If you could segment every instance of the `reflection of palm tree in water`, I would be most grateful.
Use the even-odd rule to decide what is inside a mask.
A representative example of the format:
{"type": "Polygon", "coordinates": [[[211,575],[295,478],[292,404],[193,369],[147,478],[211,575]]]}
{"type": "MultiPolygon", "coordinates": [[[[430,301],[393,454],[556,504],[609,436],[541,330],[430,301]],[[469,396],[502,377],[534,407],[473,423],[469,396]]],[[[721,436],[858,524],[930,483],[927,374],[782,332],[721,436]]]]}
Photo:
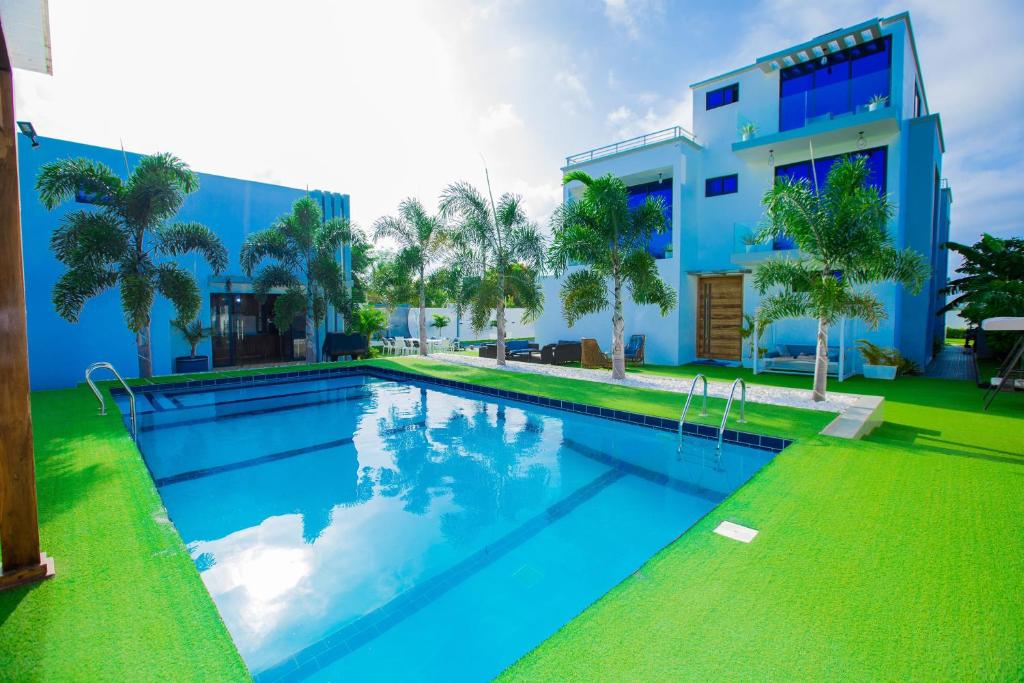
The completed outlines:
{"type": "MultiPolygon", "coordinates": [[[[470,542],[478,531],[502,519],[517,519],[524,508],[535,506],[548,485],[548,467],[528,462],[538,454],[543,430],[542,424],[529,417],[524,427],[511,433],[505,428],[507,413],[505,406],[481,402],[455,404],[442,424],[431,427],[427,425],[428,391],[421,388],[414,416],[393,406],[378,423],[382,447],[392,454],[394,467],[381,467],[377,474],[379,495],[402,498],[406,512],[425,515],[435,497],[449,496],[459,510],[443,515],[441,528],[450,540],[470,542]],[[500,444],[484,441],[495,436],[500,444]]],[[[362,479],[370,474],[365,467],[362,479]]]]}

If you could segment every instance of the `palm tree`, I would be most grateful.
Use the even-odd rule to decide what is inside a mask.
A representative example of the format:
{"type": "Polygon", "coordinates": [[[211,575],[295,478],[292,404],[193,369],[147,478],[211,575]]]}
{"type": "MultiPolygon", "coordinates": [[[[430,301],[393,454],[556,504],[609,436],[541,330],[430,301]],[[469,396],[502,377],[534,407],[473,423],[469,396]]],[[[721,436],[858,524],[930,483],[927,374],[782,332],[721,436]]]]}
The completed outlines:
{"type": "Polygon", "coordinates": [[[241,247],[240,264],[247,276],[253,277],[253,271],[260,267],[253,280],[254,293],[263,300],[273,288],[284,288],[285,292],[276,299],[274,307],[275,326],[282,332],[289,327],[296,316],[304,312],[306,345],[305,360],[310,363],[315,362],[319,351],[317,342],[319,321],[325,318],[327,302],[340,310],[348,310],[350,298],[345,286],[343,269],[338,258],[338,252],[351,238],[352,229],[348,220],[337,218],[325,221],[317,202],[309,197],[302,197],[294,203],[291,213],[281,217],[270,227],[250,234],[241,247]]]}
{"type": "Polygon", "coordinates": [[[612,297],[612,328],[613,332],[612,379],[623,379],[625,375],[624,344],[624,322],[622,313],[623,287],[628,286],[634,303],[657,305],[663,317],[676,306],[677,298],[675,291],[660,279],[654,257],[647,250],[651,235],[665,231],[664,205],[660,198],[650,197],[642,204],[631,209],[628,204],[628,189],[622,180],[610,174],[595,179],[581,171],[572,171],[563,178],[563,185],[578,180],[584,187],[582,197],[567,201],[557,209],[552,217],[553,242],[550,252],[550,264],[559,277],[572,265],[584,266],[570,273],[560,288],[564,315],[570,327],[582,316],[606,310],[610,286],[612,297]]]}
{"type": "Polygon", "coordinates": [[[863,158],[845,158],[832,166],[825,186],[816,191],[806,180],[779,179],[762,199],[768,223],[759,232],[758,241],[788,237],[795,242],[802,255],[799,259],[771,259],[759,265],[754,276],[754,284],[762,295],[774,290],[762,299],[757,315],[759,327],[784,318],[814,317],[818,321],[813,400],[822,401],[826,399],[828,327],[842,318],[857,318],[873,329],[886,317],[884,305],[871,293],[857,286],[886,281],[898,282],[918,294],[929,275],[929,268],[921,254],[911,249],[898,250],[892,244],[886,228],[894,210],[887,197],[868,184],[869,171],[863,158]]]}
{"type": "Polygon", "coordinates": [[[428,355],[426,311],[426,271],[433,262],[442,256],[448,245],[448,236],[445,223],[441,217],[428,214],[420,201],[415,198],[407,198],[400,203],[398,215],[381,217],[374,223],[374,239],[393,238],[401,245],[397,261],[411,266],[417,277],[419,314],[418,330],[419,334],[419,355],[424,356],[428,355]]]}
{"type": "Polygon", "coordinates": [[[497,330],[496,360],[498,365],[505,365],[505,311],[507,300],[513,296],[525,310],[523,320],[535,319],[543,308],[543,292],[539,282],[539,275],[545,261],[545,241],[536,225],[527,219],[520,196],[505,193],[495,203],[488,173],[485,168],[488,191],[487,199],[467,182],[452,183],[442,192],[441,213],[458,221],[455,230],[466,255],[466,261],[476,267],[479,279],[469,301],[473,328],[478,331],[484,329],[494,312],[497,330]]]}
{"type": "Polygon", "coordinates": [[[85,158],[65,159],[43,164],[35,184],[43,205],[50,211],[70,198],[81,197],[95,208],[69,211],[51,237],[51,250],[67,269],[54,286],[52,300],[58,314],[71,323],[77,322],[86,301],[108,289],[118,287],[127,327],[135,333],[140,377],[151,377],[153,373],[150,327],[154,300],[157,293],[172,301],[178,322],[185,324],[196,318],[200,308],[199,288],[193,275],[172,259],[193,252],[203,257],[217,274],[227,267],[227,250],[211,229],[196,222],[172,222],[187,195],[198,190],[198,178],[185,163],[169,153],[142,157],[125,182],[106,165],[85,158]]]}

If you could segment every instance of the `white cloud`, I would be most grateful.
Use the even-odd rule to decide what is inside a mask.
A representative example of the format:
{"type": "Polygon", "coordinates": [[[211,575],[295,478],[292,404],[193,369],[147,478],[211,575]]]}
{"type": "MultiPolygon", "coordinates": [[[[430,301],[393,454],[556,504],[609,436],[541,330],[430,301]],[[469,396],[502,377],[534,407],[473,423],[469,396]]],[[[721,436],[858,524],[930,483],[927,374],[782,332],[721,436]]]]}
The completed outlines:
{"type": "Polygon", "coordinates": [[[641,26],[647,19],[661,17],[664,13],[664,4],[659,0],[604,0],[604,14],[611,24],[623,30],[630,39],[635,40],[639,39],[642,33],[641,26]]]}
{"type": "Polygon", "coordinates": [[[608,122],[613,125],[619,125],[634,118],[636,116],[629,107],[623,105],[610,112],[607,117],[608,122]]]}
{"type": "Polygon", "coordinates": [[[615,135],[619,138],[630,138],[678,125],[690,130],[692,117],[692,97],[689,93],[684,97],[678,100],[664,100],[657,105],[648,107],[643,114],[638,114],[628,107],[624,105],[612,111],[607,118],[608,124],[615,129],[615,135]]]}
{"type": "Polygon", "coordinates": [[[486,135],[492,135],[499,132],[504,132],[515,129],[522,128],[524,124],[512,105],[508,103],[502,103],[489,106],[484,116],[480,119],[479,126],[480,131],[486,135]]]}
{"type": "Polygon", "coordinates": [[[580,109],[588,109],[592,108],[592,102],[583,78],[575,67],[556,72],[554,78],[555,84],[564,91],[567,96],[565,103],[567,111],[571,114],[578,114],[580,109]]]}

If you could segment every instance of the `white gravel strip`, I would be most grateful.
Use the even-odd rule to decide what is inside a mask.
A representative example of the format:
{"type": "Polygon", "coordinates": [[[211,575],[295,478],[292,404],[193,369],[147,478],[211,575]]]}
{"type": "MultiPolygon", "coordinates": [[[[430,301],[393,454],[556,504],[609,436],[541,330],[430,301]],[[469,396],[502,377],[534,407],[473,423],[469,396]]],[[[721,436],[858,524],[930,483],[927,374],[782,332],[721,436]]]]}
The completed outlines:
{"type": "MultiPolygon", "coordinates": [[[[617,381],[612,379],[608,370],[596,370],[513,361],[504,366],[498,366],[494,359],[450,353],[434,353],[431,358],[460,365],[502,371],[534,374],[604,383],[637,388],[654,389],[684,394],[688,393],[692,380],[647,374],[627,374],[626,379],[617,381]]],[[[800,408],[843,414],[859,397],[855,395],[833,392],[828,393],[829,400],[815,403],[811,398],[811,389],[804,390],[751,384],[747,388],[747,398],[748,402],[800,408]]],[[[708,396],[727,398],[732,383],[708,380],[708,396]]],[[[699,398],[701,388],[699,384],[694,398],[699,398]]],[[[808,376],[808,385],[812,379],[808,376]]]]}

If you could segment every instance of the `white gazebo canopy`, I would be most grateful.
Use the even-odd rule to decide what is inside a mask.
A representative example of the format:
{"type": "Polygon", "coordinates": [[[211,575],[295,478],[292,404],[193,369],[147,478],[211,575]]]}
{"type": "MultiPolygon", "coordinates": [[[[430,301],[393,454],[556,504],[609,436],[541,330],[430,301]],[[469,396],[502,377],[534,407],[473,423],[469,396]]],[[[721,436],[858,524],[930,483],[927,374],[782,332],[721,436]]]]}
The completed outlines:
{"type": "Polygon", "coordinates": [[[4,36],[7,42],[7,49],[12,67],[53,75],[48,8],[48,0],[0,0],[0,15],[3,21],[4,36]]]}
{"type": "Polygon", "coordinates": [[[1024,317],[996,317],[983,320],[981,327],[987,331],[1011,331],[1024,332],[1024,317]]]}

